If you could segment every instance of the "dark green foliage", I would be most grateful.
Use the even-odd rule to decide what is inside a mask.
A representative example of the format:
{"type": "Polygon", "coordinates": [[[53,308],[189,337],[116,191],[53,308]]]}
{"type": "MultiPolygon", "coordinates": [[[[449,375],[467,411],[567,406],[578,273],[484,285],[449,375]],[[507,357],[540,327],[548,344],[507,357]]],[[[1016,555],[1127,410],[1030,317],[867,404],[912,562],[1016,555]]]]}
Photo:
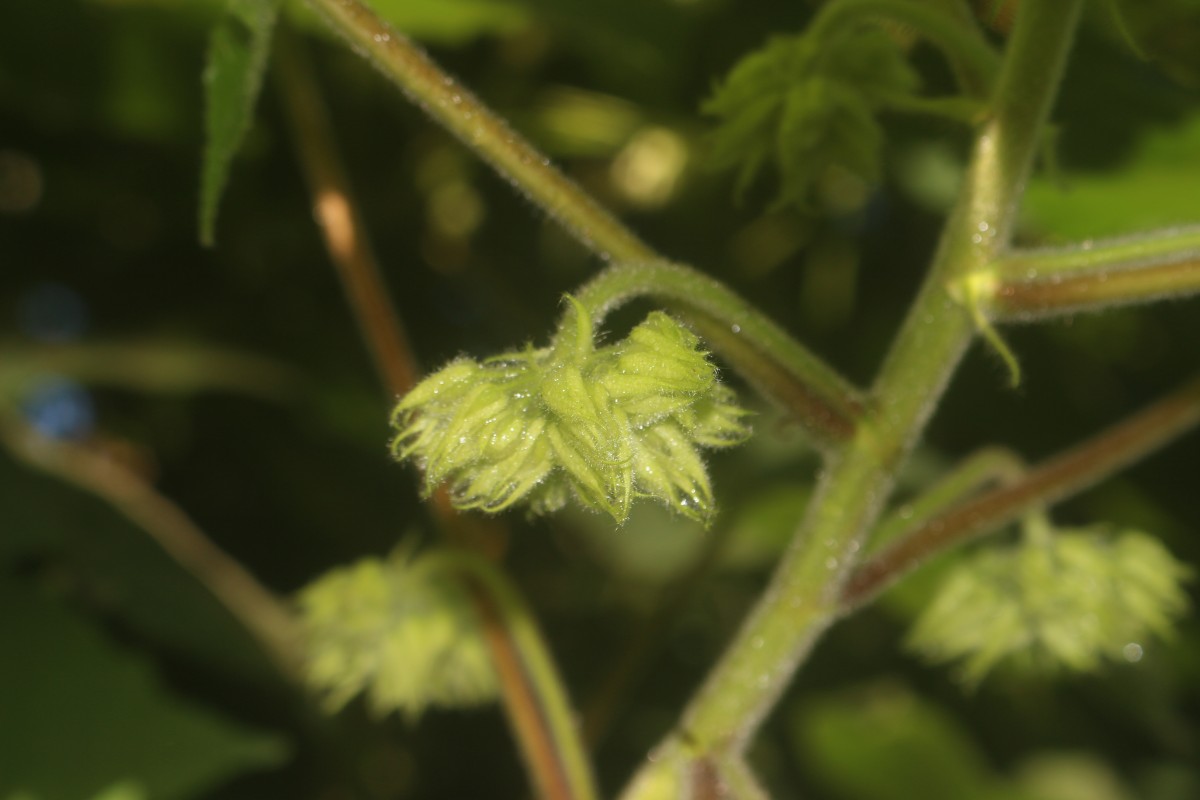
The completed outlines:
{"type": "Polygon", "coordinates": [[[875,115],[890,102],[904,101],[914,94],[920,80],[890,35],[875,27],[860,27],[825,40],[803,35],[778,37],[740,61],[702,107],[704,112],[721,119],[712,139],[710,157],[713,168],[737,168],[737,192],[744,192],[765,165],[772,164],[780,171],[775,206],[794,205],[810,212],[820,207],[816,184],[831,167],[840,168],[868,182],[879,181],[883,131],[875,115]]]}
{"type": "Polygon", "coordinates": [[[281,0],[230,0],[228,11],[212,31],[204,80],[206,99],[206,143],[200,195],[200,238],[203,243],[211,245],[214,240],[217,211],[233,160],[251,123],[269,57],[271,37],[281,0]]]}
{"type": "Polygon", "coordinates": [[[279,737],[250,732],[169,694],[155,677],[149,663],[120,650],[57,601],[43,596],[28,586],[6,581],[0,585],[0,756],[0,797],[29,797],[38,800],[78,800],[122,785],[131,797],[174,798],[194,796],[234,774],[250,769],[271,767],[283,761],[288,749],[279,737]]]}

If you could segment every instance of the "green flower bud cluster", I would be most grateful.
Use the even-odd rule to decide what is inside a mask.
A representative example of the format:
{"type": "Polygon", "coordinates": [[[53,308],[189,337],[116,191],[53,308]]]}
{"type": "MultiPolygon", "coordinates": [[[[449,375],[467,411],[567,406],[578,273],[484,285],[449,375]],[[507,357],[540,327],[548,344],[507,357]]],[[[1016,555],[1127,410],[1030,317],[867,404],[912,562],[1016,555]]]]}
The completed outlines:
{"type": "Polygon", "coordinates": [[[766,163],[775,163],[781,176],[775,206],[796,205],[807,211],[814,210],[813,191],[828,166],[834,164],[868,182],[879,180],[883,132],[874,115],[885,105],[912,98],[920,79],[906,61],[903,53],[882,29],[868,24],[819,38],[809,35],[777,37],[739,62],[703,106],[703,111],[721,119],[712,139],[711,157],[714,168],[738,168],[738,193],[743,192],[766,163]]]}
{"type": "Polygon", "coordinates": [[[699,447],[721,448],[742,442],[750,433],[733,392],[718,382],[716,372],[695,335],[664,313],[654,312],[621,342],[597,349],[589,315],[574,299],[567,320],[551,347],[506,353],[480,363],[461,357],[416,386],[396,407],[392,422],[398,431],[392,449],[398,458],[415,460],[423,469],[426,494],[446,483],[455,506],[495,512],[523,502],[536,514],[558,510],[571,498],[624,522],[634,498],[650,497],[687,516],[707,524],[714,510],[711,488],[699,447]]]}
{"type": "Polygon", "coordinates": [[[460,585],[427,558],[413,559],[403,552],[386,560],[370,559],[328,572],[301,591],[298,600],[305,636],[308,682],[323,695],[328,710],[337,710],[363,691],[371,708],[382,715],[397,709],[414,719],[429,705],[470,706],[491,702],[498,694],[497,679],[476,617],[460,585]]]}
{"type": "Polygon", "coordinates": [[[995,665],[1006,660],[1032,669],[1066,668],[1077,672],[1097,669],[1105,659],[1136,660],[1148,635],[1168,636],[1173,620],[1187,610],[1187,596],[1181,584],[1191,573],[1154,537],[1131,530],[1116,535],[1102,528],[1051,531],[1044,522],[1033,523],[1041,528],[1012,546],[983,549],[952,571],[909,635],[909,646],[935,661],[962,660],[962,676],[969,685],[977,684],[995,665]]]}

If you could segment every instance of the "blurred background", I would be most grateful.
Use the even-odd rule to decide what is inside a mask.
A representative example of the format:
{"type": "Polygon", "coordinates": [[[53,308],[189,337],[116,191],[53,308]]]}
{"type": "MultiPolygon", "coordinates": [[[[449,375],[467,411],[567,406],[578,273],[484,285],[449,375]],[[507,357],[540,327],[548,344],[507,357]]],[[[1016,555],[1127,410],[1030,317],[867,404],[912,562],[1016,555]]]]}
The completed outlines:
{"type": "MultiPolygon", "coordinates": [[[[243,628],[81,472],[73,452],[114,461],[272,588],[287,597],[329,568],[434,535],[410,470],[388,459],[389,407],[320,242],[276,88],[269,81],[222,206],[213,248],[199,246],[196,220],[203,124],[201,71],[217,0],[45,0],[6,3],[0,14],[0,551],[0,799],[175,798],[522,798],[529,792],[500,711],[430,711],[418,721],[374,720],[357,703],[328,720],[284,686],[243,628]],[[23,444],[30,429],[61,444],[64,458],[39,459],[23,444]]],[[[969,134],[962,125],[888,116],[885,179],[875,186],[833,171],[821,181],[817,211],[766,210],[774,189],[767,175],[735,203],[730,176],[707,169],[703,100],[736,60],[775,33],[800,31],[814,7],[784,0],[380,0],[373,4],[664,254],[706,269],[752,299],[855,382],[869,382],[917,287],[960,175],[969,134]]],[[[1189,617],[1171,642],[1146,642],[1141,659],[1092,676],[1035,677],[1002,671],[971,692],[902,649],[906,627],[933,585],[921,576],[831,632],[767,725],[752,760],[776,796],[850,800],[1016,798],[1051,800],[1187,800],[1200,794],[1200,624],[1189,617]]],[[[619,529],[582,512],[535,522],[510,514],[507,565],[537,613],[574,699],[594,727],[600,783],[612,794],[670,724],[757,594],[802,510],[817,461],[800,432],[762,406],[751,443],[711,459],[721,516],[709,532],[648,507],[619,529]]],[[[424,367],[544,339],[557,316],[559,298],[600,266],[580,246],[427,119],[302,9],[289,9],[285,24],[302,30],[392,295],[424,367]]],[[[1020,239],[1027,244],[1063,243],[1200,220],[1200,8],[1187,0],[1140,3],[1128,19],[1149,58],[1129,52],[1107,14],[1091,9],[1056,112],[1058,169],[1041,171],[1030,187],[1020,239]]],[[[1200,360],[1200,307],[1194,299],[1009,330],[1026,377],[1015,391],[994,355],[973,349],[901,486],[908,493],[981,444],[1002,443],[1035,461],[1113,422],[1192,376],[1200,360]]],[[[1200,566],[1200,440],[1194,434],[1054,512],[1063,524],[1105,523],[1154,532],[1182,561],[1200,566]]],[[[949,90],[949,73],[937,53],[917,45],[912,55],[931,94],[949,90]]],[[[647,311],[641,305],[611,321],[615,331],[647,311]]]]}

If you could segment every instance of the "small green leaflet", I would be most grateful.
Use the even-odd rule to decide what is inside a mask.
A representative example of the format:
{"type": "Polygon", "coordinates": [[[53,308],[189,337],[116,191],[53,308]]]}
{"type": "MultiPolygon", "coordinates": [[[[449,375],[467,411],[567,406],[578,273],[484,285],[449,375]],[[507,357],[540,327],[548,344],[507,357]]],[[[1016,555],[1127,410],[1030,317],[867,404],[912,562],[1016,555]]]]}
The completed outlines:
{"type": "Polygon", "coordinates": [[[226,13],[214,28],[210,40],[207,65],[204,74],[206,117],[206,141],[202,170],[199,221],[201,243],[213,245],[217,210],[233,159],[250,125],[256,101],[260,92],[270,50],[271,34],[278,15],[280,0],[230,0],[226,13]]]}

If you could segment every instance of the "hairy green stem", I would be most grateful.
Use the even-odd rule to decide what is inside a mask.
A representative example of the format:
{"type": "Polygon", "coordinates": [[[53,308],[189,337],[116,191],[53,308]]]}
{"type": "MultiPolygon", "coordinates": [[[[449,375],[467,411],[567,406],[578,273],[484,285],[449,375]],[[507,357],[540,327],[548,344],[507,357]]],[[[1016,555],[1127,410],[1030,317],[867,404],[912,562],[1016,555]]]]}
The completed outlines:
{"type": "Polygon", "coordinates": [[[1069,247],[1009,253],[994,265],[990,276],[986,279],[988,315],[999,321],[1026,320],[1172,297],[1182,297],[1200,292],[1200,227],[1188,227],[1106,241],[1089,242],[1069,247]]]}
{"type": "Polygon", "coordinates": [[[656,262],[611,265],[579,290],[576,296],[598,325],[611,310],[637,297],[649,297],[665,303],[699,331],[706,341],[763,394],[778,401],[822,443],[842,443],[852,435],[861,414],[860,392],[755,307],[716,280],[684,265],[656,262]]]}
{"type": "Polygon", "coordinates": [[[837,35],[839,31],[869,19],[887,19],[910,27],[941,50],[960,74],[964,89],[976,97],[987,98],[1001,64],[998,56],[976,26],[958,15],[911,0],[833,0],[822,7],[805,34],[821,42],[837,35]]]}
{"type": "Polygon", "coordinates": [[[605,260],[652,260],[658,256],[651,249],[551,164],[550,160],[510,128],[507,123],[433,62],[420,47],[391,27],[361,0],[307,0],[358,52],[364,53],[387,78],[401,88],[407,96],[507,179],[605,260]]]}
{"type": "Polygon", "coordinates": [[[994,266],[996,276],[1003,280],[1030,280],[1069,276],[1073,273],[1132,269],[1142,266],[1174,261],[1200,258],[1200,226],[1188,226],[1111,239],[1090,240],[1062,247],[1017,250],[1006,253],[994,266]]]}
{"type": "Polygon", "coordinates": [[[1182,298],[1200,293],[1200,256],[1181,261],[1136,267],[1131,269],[1072,274],[1045,279],[1004,281],[996,283],[989,305],[988,317],[1000,321],[1025,321],[1171,298],[1182,298]]]}
{"type": "Polygon", "coordinates": [[[1083,0],[1025,0],[998,81],[991,116],[978,135],[968,175],[927,280],[882,369],[875,386],[868,416],[844,450],[830,460],[821,476],[808,513],[761,601],[685,712],[672,741],[697,757],[710,753],[742,751],[818,637],[836,619],[841,607],[842,588],[858,561],[864,535],[892,487],[896,470],[920,433],[974,331],[970,315],[947,287],[954,277],[988,265],[1010,238],[1017,204],[1073,38],[1083,0]]]}
{"type": "Polygon", "coordinates": [[[861,564],[842,590],[842,604],[847,611],[863,605],[931,557],[1008,524],[1034,508],[1052,503],[1082,490],[1166,444],[1200,424],[1200,379],[1195,380],[1126,420],[1026,472],[1022,478],[932,516],[861,564]]]}
{"type": "MultiPolygon", "coordinates": [[[[308,0],[329,22],[413,100],[576,236],[605,260],[648,263],[660,262],[662,258],[551,165],[550,161],[509,128],[504,121],[440,69],[416,45],[390,27],[361,0],[308,0]]],[[[824,442],[846,439],[854,421],[852,390],[842,392],[843,381],[776,326],[751,322],[749,327],[760,332],[771,347],[765,352],[756,343],[752,345],[719,314],[695,309],[687,319],[755,385],[789,409],[824,442]],[[785,359],[781,365],[774,360],[781,353],[785,359]]],[[[690,289],[680,289],[678,281],[669,281],[660,294],[689,295],[690,289]]],[[[715,283],[696,272],[691,276],[701,288],[715,283]]],[[[753,308],[739,301],[745,311],[753,308]]]]}
{"type": "Polygon", "coordinates": [[[708,795],[699,794],[695,795],[700,798],[708,796],[715,798],[736,798],[736,800],[771,800],[766,790],[762,786],[745,760],[741,755],[735,755],[716,764],[717,777],[715,789],[708,795]]]}
{"type": "Polygon", "coordinates": [[[526,753],[526,758],[545,758],[553,761],[553,769],[541,768],[529,770],[539,779],[539,797],[557,800],[596,800],[598,794],[585,748],[561,679],[532,615],[516,590],[496,567],[476,554],[463,550],[441,551],[435,557],[442,566],[461,575],[471,591],[487,599],[486,607],[495,609],[514,646],[524,672],[531,676],[538,708],[544,718],[543,723],[552,733],[552,753],[526,753]]]}
{"type": "Polygon", "coordinates": [[[1000,447],[988,447],[974,453],[955,466],[951,472],[940,479],[912,500],[904,502],[878,523],[870,537],[871,548],[877,548],[926,525],[929,521],[983,488],[997,482],[1010,485],[1025,472],[1023,461],[1010,450],[1000,447]]]}

